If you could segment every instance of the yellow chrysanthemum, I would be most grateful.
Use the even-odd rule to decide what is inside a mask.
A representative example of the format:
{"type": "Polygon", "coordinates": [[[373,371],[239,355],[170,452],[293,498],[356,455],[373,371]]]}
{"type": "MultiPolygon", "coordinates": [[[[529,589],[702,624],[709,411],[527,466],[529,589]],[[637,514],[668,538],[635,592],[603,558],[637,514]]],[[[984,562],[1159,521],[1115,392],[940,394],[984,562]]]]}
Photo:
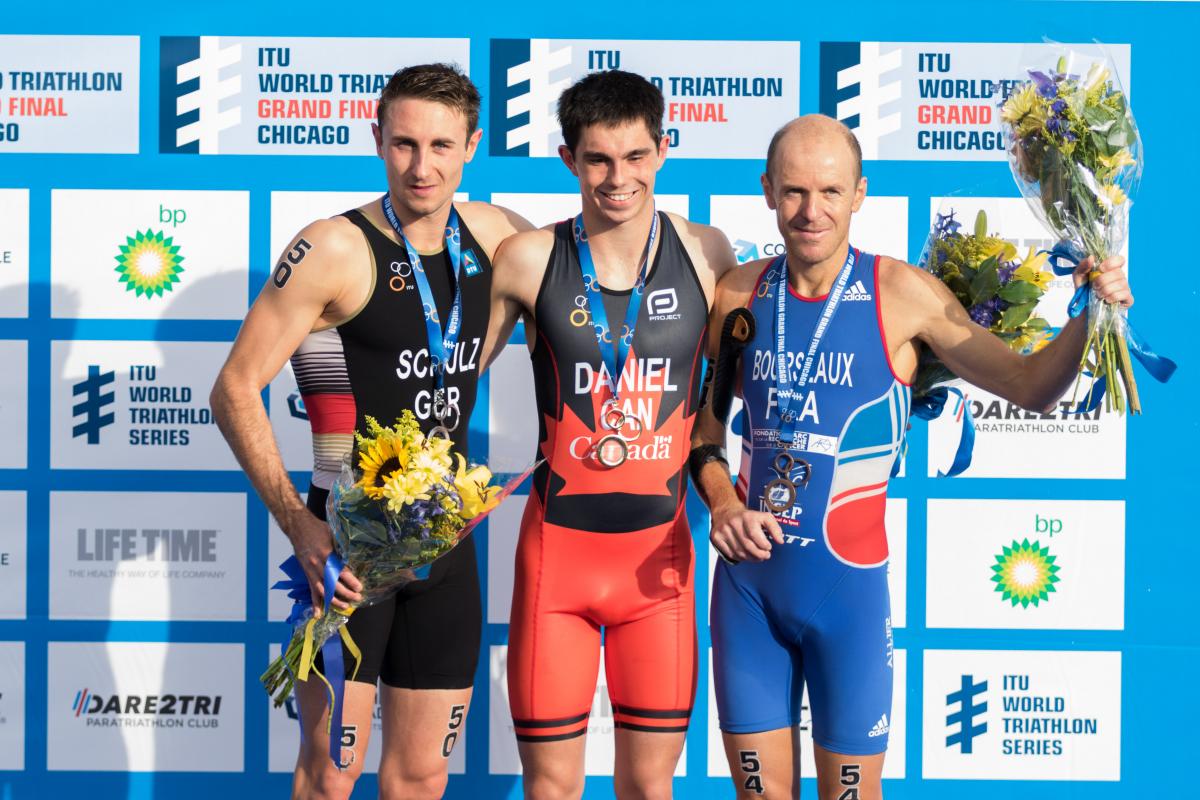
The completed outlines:
{"type": "Polygon", "coordinates": [[[403,471],[408,466],[409,454],[396,437],[384,431],[373,439],[365,440],[359,451],[359,465],[362,475],[356,485],[370,498],[377,500],[383,498],[385,485],[393,475],[403,471]]]}
{"type": "Polygon", "coordinates": [[[493,475],[485,466],[477,466],[467,471],[466,461],[460,454],[456,454],[458,461],[458,467],[455,477],[455,484],[460,496],[462,507],[458,514],[465,519],[471,519],[493,508],[498,502],[496,497],[501,487],[488,485],[493,475]]]}
{"type": "Polygon", "coordinates": [[[430,500],[430,482],[422,480],[419,476],[411,473],[394,473],[384,485],[382,491],[382,496],[387,499],[388,510],[398,514],[405,506],[410,505],[417,500],[430,500]]]}
{"type": "Polygon", "coordinates": [[[1128,198],[1121,188],[1115,184],[1103,183],[1099,186],[1101,199],[1112,207],[1120,206],[1126,202],[1128,198]]]}

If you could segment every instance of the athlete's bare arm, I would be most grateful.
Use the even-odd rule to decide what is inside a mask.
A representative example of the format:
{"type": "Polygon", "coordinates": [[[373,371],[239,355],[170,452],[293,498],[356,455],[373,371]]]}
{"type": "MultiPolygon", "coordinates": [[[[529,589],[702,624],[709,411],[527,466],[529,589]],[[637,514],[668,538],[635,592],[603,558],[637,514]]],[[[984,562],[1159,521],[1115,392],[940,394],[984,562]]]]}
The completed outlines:
{"type": "Polygon", "coordinates": [[[704,291],[707,302],[710,309],[714,307],[716,288],[724,275],[738,268],[733,250],[725,234],[715,227],[693,222],[673,213],[668,213],[668,217],[672,222],[693,264],[704,291]]]}
{"type": "MultiPolygon", "coordinates": [[[[721,555],[729,561],[762,561],[770,556],[771,545],[769,538],[783,545],[783,535],[778,523],[770,513],[747,509],[734,490],[726,464],[715,461],[705,465],[699,475],[698,488],[710,507],[712,521],[710,540],[721,555]]],[[[710,313],[708,355],[711,360],[716,358],[725,317],[733,309],[748,306],[760,275],[771,259],[764,259],[733,267],[717,284],[715,299],[710,313]]],[[[692,447],[704,444],[724,445],[726,439],[725,426],[715,418],[711,399],[698,414],[692,437],[692,447]]]]}
{"type": "MultiPolygon", "coordinates": [[[[1075,380],[1086,337],[1087,322],[1083,316],[1070,321],[1047,347],[1027,357],[1015,353],[998,338],[974,322],[948,288],[933,275],[905,263],[886,258],[881,260],[879,274],[884,326],[897,370],[905,380],[915,373],[917,341],[929,346],[955,374],[972,384],[1025,408],[1042,411],[1052,407],[1075,380]]],[[[1102,299],[1131,306],[1133,300],[1123,268],[1124,258],[1115,255],[1101,264],[1091,289],[1102,299]]],[[[1081,279],[1091,270],[1091,259],[1081,263],[1075,274],[1081,279]]]]}
{"type": "MultiPolygon", "coordinates": [[[[312,223],[299,233],[276,262],[277,266],[248,313],[227,360],[217,378],[209,400],[216,422],[257,492],[292,543],[295,552],[309,579],[316,609],[323,607],[323,563],[333,547],[329,526],[311,514],[301,500],[283,464],[260,394],[311,331],[335,325],[354,313],[365,302],[371,282],[371,260],[366,241],[359,230],[346,219],[339,217],[312,223]]],[[[332,604],[343,609],[348,600],[358,600],[361,584],[348,570],[343,572],[332,604]]]]}
{"type": "Polygon", "coordinates": [[[518,233],[505,240],[494,257],[491,297],[491,313],[484,349],[483,365],[485,370],[505,347],[517,321],[524,320],[527,340],[531,349],[536,337],[534,310],[538,293],[545,274],[554,243],[553,225],[546,228],[518,233]]]}

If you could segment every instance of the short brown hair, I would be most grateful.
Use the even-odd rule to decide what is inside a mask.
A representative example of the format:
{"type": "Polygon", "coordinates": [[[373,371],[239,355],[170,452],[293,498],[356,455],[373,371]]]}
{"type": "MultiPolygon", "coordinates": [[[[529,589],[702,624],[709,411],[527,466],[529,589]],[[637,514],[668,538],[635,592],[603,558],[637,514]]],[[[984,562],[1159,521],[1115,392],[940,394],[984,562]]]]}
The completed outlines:
{"type": "Polygon", "coordinates": [[[656,145],[662,136],[662,125],[664,102],[660,89],[640,75],[619,70],[589,73],[563,92],[558,101],[557,113],[565,143],[570,151],[574,152],[584,129],[592,125],[617,126],[632,122],[643,122],[656,145]]]}
{"type": "Polygon", "coordinates": [[[468,137],[473,134],[478,125],[481,99],[479,91],[467,75],[455,65],[443,63],[435,63],[406,67],[394,73],[381,93],[378,104],[377,115],[378,125],[382,129],[387,105],[400,98],[409,97],[440,103],[461,112],[466,117],[468,137]]]}

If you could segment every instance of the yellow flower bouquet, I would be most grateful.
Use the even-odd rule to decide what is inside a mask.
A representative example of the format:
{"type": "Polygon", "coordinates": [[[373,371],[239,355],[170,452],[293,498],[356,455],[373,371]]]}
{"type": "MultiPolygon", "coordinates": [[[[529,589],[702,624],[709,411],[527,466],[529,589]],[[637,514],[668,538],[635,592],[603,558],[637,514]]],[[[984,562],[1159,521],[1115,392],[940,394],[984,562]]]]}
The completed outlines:
{"type": "MultiPolygon", "coordinates": [[[[486,466],[469,464],[461,454],[453,453],[450,439],[423,434],[412,411],[405,411],[392,427],[384,427],[368,415],[366,435],[356,434],[357,465],[346,463],[327,500],[327,516],[335,544],[334,578],[345,565],[361,582],[363,600],[354,607],[373,605],[412,581],[426,578],[431,564],[454,548],[519,480],[503,488],[491,483],[493,476],[486,466]]],[[[296,680],[304,681],[315,671],[316,654],[337,633],[355,659],[359,651],[343,625],[355,608],[323,614],[313,607],[306,577],[291,558],[282,566],[292,580],[276,585],[287,590],[296,601],[290,621],[296,629],[282,656],[273,661],[260,680],[279,706],[288,698],[296,680]]],[[[336,708],[340,677],[327,663],[328,676],[317,675],[327,684],[336,708]]]]}

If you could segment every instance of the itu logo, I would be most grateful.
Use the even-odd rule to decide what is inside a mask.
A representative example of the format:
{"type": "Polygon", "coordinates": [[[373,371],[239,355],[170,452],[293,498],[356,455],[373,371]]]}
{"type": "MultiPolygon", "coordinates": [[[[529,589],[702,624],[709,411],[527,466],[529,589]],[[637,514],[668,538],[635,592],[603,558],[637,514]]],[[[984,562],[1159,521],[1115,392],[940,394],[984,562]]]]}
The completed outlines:
{"type": "Polygon", "coordinates": [[[492,39],[491,44],[491,85],[494,99],[491,105],[491,137],[490,154],[494,156],[554,156],[561,138],[556,113],[556,106],[559,96],[572,82],[572,47],[558,46],[551,39],[492,39]]]}
{"type": "Polygon", "coordinates": [[[988,709],[986,700],[976,702],[976,697],[987,691],[987,680],[975,684],[973,675],[962,675],[960,689],[947,695],[947,706],[959,705],[959,709],[947,715],[946,720],[948,726],[958,726],[958,730],[951,733],[946,739],[946,746],[951,747],[956,744],[960,745],[960,752],[966,754],[973,753],[973,742],[975,738],[987,732],[987,721],[976,723],[976,719],[988,709]]]}
{"type": "Polygon", "coordinates": [[[197,37],[161,37],[160,45],[160,153],[180,153],[219,154],[220,133],[241,124],[241,109],[236,107],[222,109],[222,105],[242,92],[241,75],[221,78],[221,71],[242,61],[242,46],[238,45],[222,48],[219,37],[201,36],[197,37]]]}
{"type": "Polygon", "coordinates": [[[75,423],[72,430],[72,438],[86,436],[88,445],[99,444],[101,429],[113,423],[116,418],[112,412],[105,413],[105,408],[115,402],[114,392],[103,392],[104,388],[115,381],[115,373],[111,371],[102,373],[98,365],[89,365],[87,379],[73,385],[72,392],[74,397],[84,396],[82,400],[73,405],[73,418],[85,417],[82,421],[75,423]]]}
{"type": "Polygon", "coordinates": [[[854,131],[859,141],[864,159],[878,159],[880,139],[899,131],[902,121],[900,111],[888,113],[884,108],[901,100],[901,85],[897,71],[902,67],[902,49],[896,48],[884,54],[879,42],[822,42],[820,56],[820,111],[843,122],[854,131]]]}

